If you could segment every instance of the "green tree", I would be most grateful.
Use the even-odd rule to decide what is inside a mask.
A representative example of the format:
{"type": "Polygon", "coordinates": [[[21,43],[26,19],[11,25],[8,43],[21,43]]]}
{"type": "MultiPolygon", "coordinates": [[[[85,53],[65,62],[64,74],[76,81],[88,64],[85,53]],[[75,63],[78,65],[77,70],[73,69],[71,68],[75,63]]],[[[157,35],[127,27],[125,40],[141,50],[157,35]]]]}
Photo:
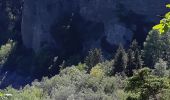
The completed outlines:
{"type": "Polygon", "coordinates": [[[160,93],[165,89],[169,89],[169,79],[165,78],[162,78],[152,75],[151,70],[148,68],[145,68],[141,69],[130,78],[128,79],[126,89],[125,87],[125,91],[129,92],[129,93],[134,95],[131,95],[135,97],[129,97],[128,99],[128,100],[132,100],[134,99],[129,99],[130,98],[137,98],[135,99],[134,100],[149,100],[149,98],[154,98],[152,99],[157,100],[156,97],[159,93],[160,93]]]}
{"type": "Polygon", "coordinates": [[[97,64],[103,61],[103,58],[101,49],[94,48],[96,49],[91,49],[88,53],[88,54],[85,59],[85,61],[84,61],[87,66],[87,69],[86,67],[88,74],[92,68],[93,67],[97,64]]]}
{"type": "Polygon", "coordinates": [[[141,53],[140,50],[136,50],[135,53],[134,57],[135,55],[134,59],[135,65],[135,69],[139,69],[142,68],[143,64],[143,61],[141,57],[141,53]]]}
{"type": "Polygon", "coordinates": [[[130,48],[133,52],[134,51],[140,50],[140,46],[139,46],[137,41],[135,40],[133,40],[130,46],[130,48]]]}
{"type": "Polygon", "coordinates": [[[114,69],[113,74],[124,72],[127,66],[127,62],[128,60],[127,55],[122,45],[121,44],[117,50],[116,55],[115,53],[114,64],[113,71],[114,69]]]}
{"type": "Polygon", "coordinates": [[[155,63],[160,59],[158,58],[162,58],[162,50],[163,52],[162,48],[161,37],[159,33],[158,32],[158,31],[153,30],[151,31],[150,31],[147,37],[145,42],[144,43],[143,55],[144,59],[146,65],[150,67],[153,67],[155,63]]]}
{"type": "MultiPolygon", "coordinates": [[[[159,58],[164,58],[164,60],[168,62],[168,65],[170,65],[170,45],[169,47],[170,41],[170,37],[169,33],[170,29],[170,12],[167,12],[163,17],[163,19],[159,21],[161,22],[153,27],[153,31],[150,32],[144,45],[144,56],[146,64],[149,65],[149,62],[152,67],[156,62],[157,62],[159,58]]],[[[169,4],[165,6],[168,8],[170,8],[170,4],[169,4]]]]}
{"type": "Polygon", "coordinates": [[[131,75],[129,76],[133,75],[133,71],[134,69],[138,69],[142,67],[143,63],[141,56],[140,46],[139,48],[138,44],[136,40],[134,40],[131,45],[127,53],[128,57],[128,61],[126,69],[127,75],[131,75]]]}
{"type": "Polygon", "coordinates": [[[162,59],[166,61],[167,61],[167,65],[170,66],[170,32],[169,30],[166,34],[162,35],[161,36],[161,41],[162,55],[162,59]]]}
{"type": "Polygon", "coordinates": [[[154,73],[156,76],[163,77],[167,74],[167,70],[168,66],[167,67],[167,62],[166,62],[162,59],[158,59],[160,60],[156,63],[154,67],[155,69],[154,68],[154,73]]]}
{"type": "Polygon", "coordinates": [[[143,54],[145,62],[146,65],[154,67],[152,66],[154,66],[157,61],[158,63],[159,58],[161,58],[166,61],[167,61],[168,66],[170,66],[170,34],[169,30],[166,34],[163,35],[160,35],[158,32],[153,30],[153,31],[150,32],[147,38],[145,43],[144,44],[144,48],[143,52],[144,50],[143,54]]]}
{"type": "MultiPolygon", "coordinates": [[[[154,30],[158,30],[160,34],[165,34],[169,31],[170,27],[170,12],[167,12],[164,16],[162,20],[159,21],[161,22],[153,27],[154,30]]],[[[170,8],[170,4],[167,4],[166,7],[169,8],[170,8]]]]}
{"type": "Polygon", "coordinates": [[[135,64],[134,59],[134,53],[130,48],[127,52],[128,61],[127,64],[126,70],[126,74],[129,76],[133,75],[133,71],[135,68],[134,62],[135,64]]]}

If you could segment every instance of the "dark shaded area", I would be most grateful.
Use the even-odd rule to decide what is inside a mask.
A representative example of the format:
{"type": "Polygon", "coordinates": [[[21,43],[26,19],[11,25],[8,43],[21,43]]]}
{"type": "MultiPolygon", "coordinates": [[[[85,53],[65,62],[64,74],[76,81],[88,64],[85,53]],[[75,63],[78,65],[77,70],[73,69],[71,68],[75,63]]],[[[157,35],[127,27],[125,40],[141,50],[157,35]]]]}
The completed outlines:
{"type": "Polygon", "coordinates": [[[21,41],[21,26],[22,16],[22,12],[23,0],[0,0],[0,13],[1,11],[0,16],[1,16],[0,19],[0,44],[4,44],[9,38],[14,40],[22,42],[21,41]]]}
{"type": "Polygon", "coordinates": [[[146,20],[145,16],[137,14],[132,11],[127,11],[125,7],[123,5],[119,4],[117,5],[118,11],[117,9],[119,20],[121,23],[125,24],[125,25],[127,28],[132,30],[134,34],[133,39],[133,40],[136,39],[140,46],[143,46],[143,42],[144,42],[148,33],[152,28],[153,24],[154,25],[156,24],[148,20],[146,20]]]}
{"type": "Polygon", "coordinates": [[[111,44],[107,41],[107,37],[105,35],[103,38],[102,36],[101,42],[101,46],[103,50],[109,53],[115,53],[117,48],[118,48],[118,45],[114,45],[113,43],[113,45],[111,44]]]}
{"type": "MultiPolygon", "coordinates": [[[[88,21],[82,18],[79,13],[73,13],[69,14],[65,14],[61,19],[59,22],[54,23],[51,28],[51,33],[53,37],[54,37],[56,42],[61,56],[65,57],[63,58],[68,58],[75,55],[83,55],[83,44],[88,41],[93,40],[97,40],[104,32],[104,27],[103,23],[99,23],[90,21],[88,21]]],[[[86,46],[85,48],[87,48],[86,46]]]]}

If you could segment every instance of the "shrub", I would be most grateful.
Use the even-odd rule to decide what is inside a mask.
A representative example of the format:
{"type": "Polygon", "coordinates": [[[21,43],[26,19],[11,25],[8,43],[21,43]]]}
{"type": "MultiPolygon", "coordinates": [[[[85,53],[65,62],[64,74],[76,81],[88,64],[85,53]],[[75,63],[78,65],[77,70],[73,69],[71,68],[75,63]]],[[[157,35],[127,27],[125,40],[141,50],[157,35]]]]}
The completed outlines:
{"type": "Polygon", "coordinates": [[[46,77],[44,78],[39,82],[35,80],[30,87],[29,85],[25,87],[20,89],[21,90],[16,90],[12,88],[8,88],[2,91],[3,94],[7,94],[8,93],[12,94],[12,97],[9,97],[4,100],[112,100],[126,97],[125,94],[120,95],[120,92],[118,93],[115,83],[116,82],[116,78],[114,77],[105,76],[104,74],[105,74],[101,66],[96,65],[91,71],[91,74],[88,74],[84,71],[79,70],[77,67],[77,66],[68,67],[62,70],[61,70],[60,74],[55,76],[51,78],[50,79],[46,77]],[[123,96],[123,97],[120,96],[124,95],[123,96]]]}
{"type": "MultiPolygon", "coordinates": [[[[151,74],[151,70],[147,68],[142,68],[144,69],[140,69],[138,73],[135,74],[135,75],[128,79],[127,85],[125,89],[128,92],[134,94],[138,96],[137,98],[140,100],[149,100],[149,98],[151,98],[156,99],[158,94],[159,94],[164,90],[169,89],[169,79],[165,78],[160,78],[156,76],[154,76],[151,74]]],[[[133,97],[128,97],[131,98],[133,97]]]]}
{"type": "Polygon", "coordinates": [[[104,75],[105,74],[101,67],[102,66],[97,65],[91,69],[90,74],[92,77],[102,78],[104,75]]]}
{"type": "Polygon", "coordinates": [[[98,64],[98,66],[101,66],[101,69],[104,71],[105,75],[110,76],[112,75],[112,72],[114,64],[114,60],[109,61],[107,60],[103,62],[98,64]]]}
{"type": "Polygon", "coordinates": [[[0,66],[2,67],[5,63],[7,60],[9,55],[10,55],[14,48],[16,43],[12,40],[9,40],[6,44],[1,46],[0,51],[0,66]]]}

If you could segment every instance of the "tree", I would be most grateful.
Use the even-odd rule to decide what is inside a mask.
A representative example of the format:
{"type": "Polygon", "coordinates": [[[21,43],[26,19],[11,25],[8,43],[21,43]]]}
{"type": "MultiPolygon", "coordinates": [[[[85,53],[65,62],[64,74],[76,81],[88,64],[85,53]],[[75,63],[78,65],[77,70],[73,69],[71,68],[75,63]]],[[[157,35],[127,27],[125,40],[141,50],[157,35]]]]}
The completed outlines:
{"type": "Polygon", "coordinates": [[[84,61],[87,66],[87,69],[86,67],[88,74],[92,68],[93,67],[97,64],[103,61],[103,58],[101,49],[94,48],[96,49],[91,49],[88,54],[86,58],[85,57],[85,61],[84,61]]]}
{"type": "Polygon", "coordinates": [[[114,69],[113,73],[114,72],[113,74],[124,72],[126,68],[128,59],[127,60],[127,55],[122,45],[120,45],[115,55],[114,62],[114,66],[113,71],[114,69]]]}
{"type": "Polygon", "coordinates": [[[128,61],[127,64],[126,70],[126,74],[129,76],[133,75],[133,71],[135,68],[134,62],[135,64],[134,59],[134,53],[130,48],[127,52],[128,61]]]}
{"type": "Polygon", "coordinates": [[[142,59],[141,58],[140,46],[139,48],[138,44],[136,40],[134,40],[131,45],[127,53],[128,56],[128,60],[126,69],[127,75],[131,76],[132,74],[133,76],[133,71],[134,69],[138,69],[142,67],[143,63],[142,59]]]}
{"type": "Polygon", "coordinates": [[[139,69],[142,68],[143,64],[143,59],[142,61],[140,50],[136,50],[135,53],[134,57],[135,55],[134,59],[135,67],[135,69],[139,69]]]}
{"type": "MultiPolygon", "coordinates": [[[[146,64],[150,65],[149,64],[149,62],[152,67],[159,59],[160,58],[164,58],[165,61],[168,61],[168,65],[170,65],[170,60],[169,62],[170,56],[170,45],[169,47],[170,41],[169,42],[170,37],[169,33],[170,29],[170,12],[167,12],[163,17],[163,19],[159,21],[161,22],[153,27],[153,31],[150,32],[148,36],[145,44],[144,45],[144,55],[146,64]]],[[[168,8],[170,8],[170,4],[169,4],[165,6],[168,8]]]]}
{"type": "MultiPolygon", "coordinates": [[[[154,26],[153,29],[159,31],[160,34],[165,34],[169,31],[170,27],[170,12],[167,12],[163,18],[160,22],[160,23],[154,26]]],[[[170,4],[167,4],[166,7],[169,8],[170,8],[170,4]]]]}
{"type": "Polygon", "coordinates": [[[162,55],[162,59],[166,61],[167,61],[167,65],[170,66],[170,32],[169,30],[166,34],[162,35],[161,36],[161,41],[162,55]]]}
{"type": "Polygon", "coordinates": [[[158,63],[159,58],[161,58],[166,61],[167,61],[168,66],[170,66],[170,34],[169,30],[166,34],[161,35],[157,32],[159,31],[154,31],[154,30],[150,32],[147,38],[145,43],[144,44],[144,48],[143,52],[144,50],[143,54],[146,65],[154,67],[152,66],[154,66],[157,61],[158,63]]]}
{"type": "Polygon", "coordinates": [[[139,46],[137,41],[135,40],[133,40],[130,46],[130,48],[133,52],[134,51],[140,50],[140,46],[139,46]]]}
{"type": "Polygon", "coordinates": [[[145,42],[144,42],[143,57],[146,65],[150,67],[153,67],[155,63],[160,59],[158,58],[162,58],[162,50],[163,52],[162,48],[161,37],[159,33],[158,32],[158,31],[153,30],[151,31],[150,31],[147,37],[145,42]]]}
{"type": "Polygon", "coordinates": [[[135,98],[130,96],[128,100],[149,100],[149,98],[153,98],[154,100],[158,100],[156,99],[157,94],[158,94],[162,92],[162,90],[169,89],[169,79],[167,78],[163,78],[157,77],[151,74],[151,70],[148,68],[145,68],[141,69],[130,78],[128,80],[127,85],[125,89],[125,91],[130,92],[128,93],[133,94],[133,97],[134,95],[136,99],[129,99],[131,98],[135,98]]]}
{"type": "Polygon", "coordinates": [[[155,64],[154,69],[155,67],[154,72],[154,73],[156,76],[163,77],[166,75],[168,66],[167,65],[167,61],[166,63],[163,59],[159,59],[159,61],[155,64]]]}

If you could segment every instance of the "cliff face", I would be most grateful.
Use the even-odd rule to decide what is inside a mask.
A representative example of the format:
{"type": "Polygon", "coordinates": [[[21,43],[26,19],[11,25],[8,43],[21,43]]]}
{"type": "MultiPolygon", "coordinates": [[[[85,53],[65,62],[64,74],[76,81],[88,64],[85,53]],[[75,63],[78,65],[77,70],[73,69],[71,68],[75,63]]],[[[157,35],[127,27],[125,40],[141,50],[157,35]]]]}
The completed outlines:
{"type": "Polygon", "coordinates": [[[109,46],[116,45],[121,43],[124,44],[128,44],[132,39],[134,35],[140,39],[140,34],[146,34],[152,24],[153,23],[157,23],[159,20],[157,15],[163,15],[166,11],[165,5],[170,0],[24,0],[24,5],[22,27],[22,36],[24,44],[27,48],[32,48],[36,51],[40,49],[44,44],[52,45],[60,49],[68,49],[72,48],[68,46],[62,46],[67,44],[74,45],[73,47],[78,48],[84,50],[88,48],[95,47],[102,47],[109,45],[109,46]],[[70,37],[73,41],[69,41],[70,37]]]}

